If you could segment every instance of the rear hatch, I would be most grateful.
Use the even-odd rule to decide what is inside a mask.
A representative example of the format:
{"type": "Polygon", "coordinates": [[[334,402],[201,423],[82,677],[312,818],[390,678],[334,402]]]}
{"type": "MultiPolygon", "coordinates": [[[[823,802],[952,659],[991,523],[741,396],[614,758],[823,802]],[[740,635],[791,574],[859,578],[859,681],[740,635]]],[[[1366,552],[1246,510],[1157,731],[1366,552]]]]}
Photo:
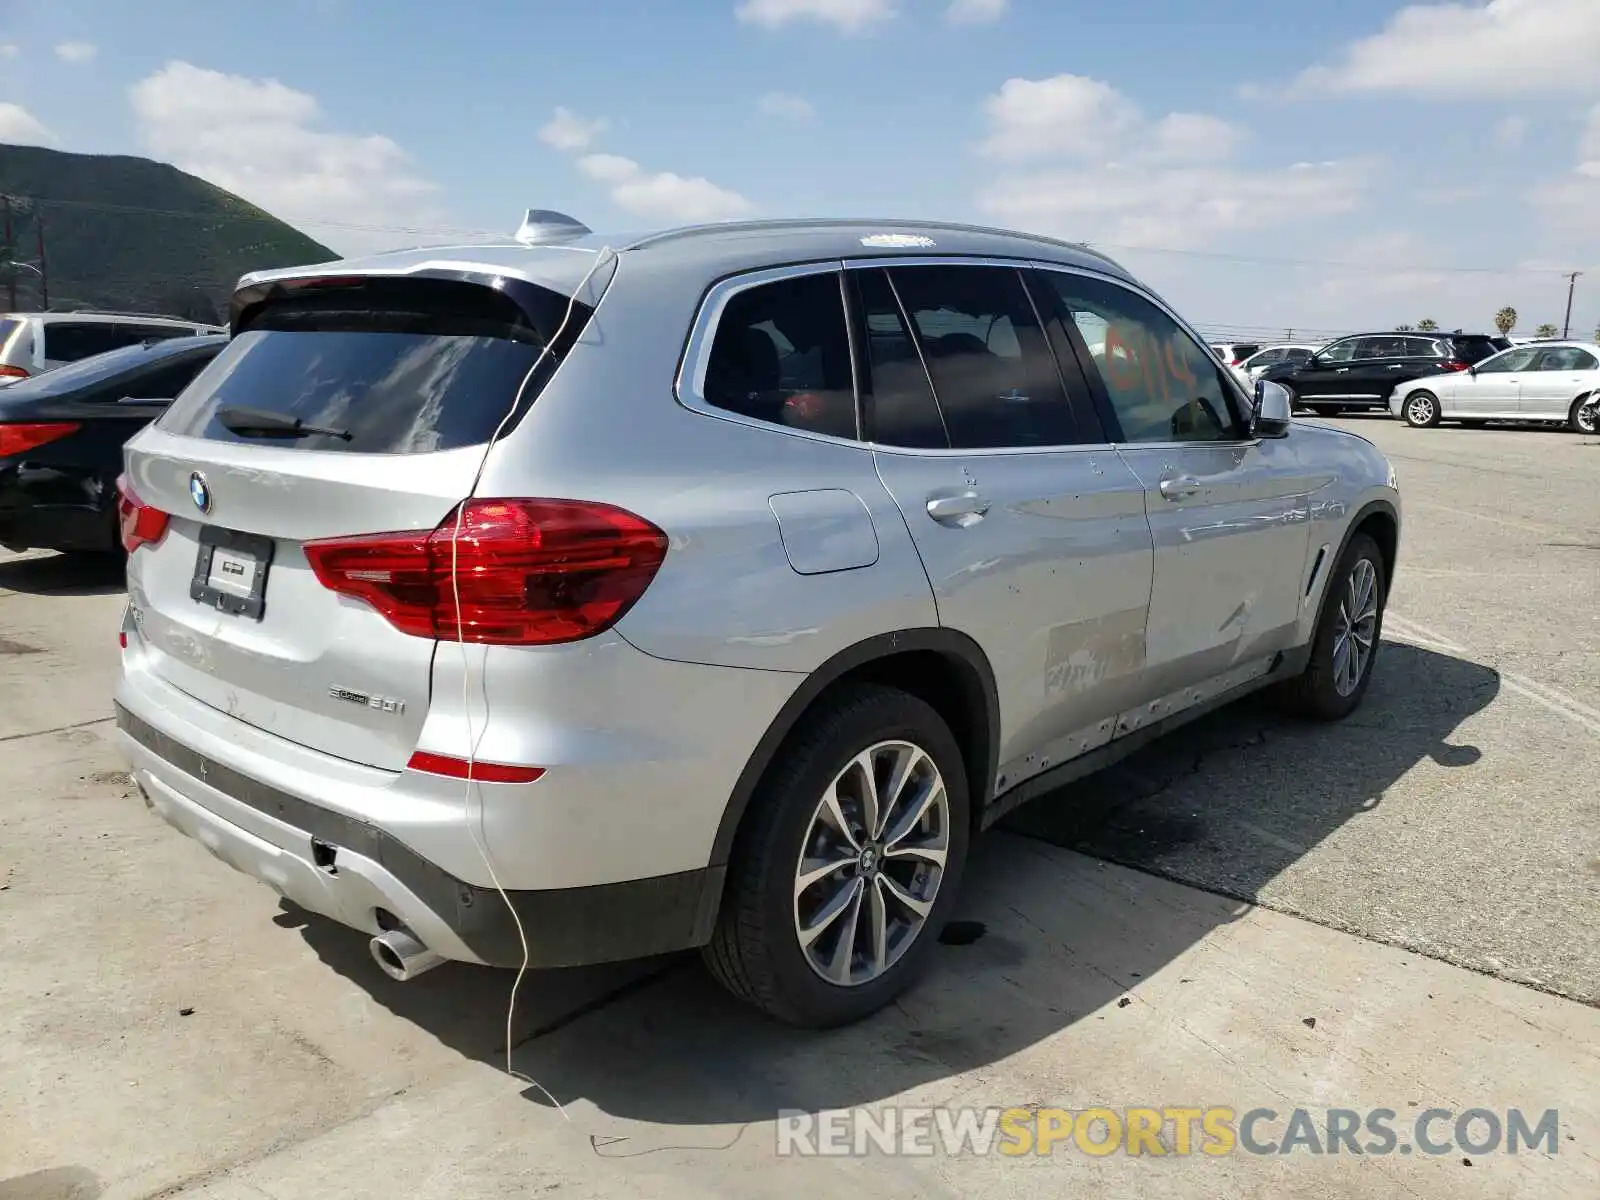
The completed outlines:
{"type": "Polygon", "coordinates": [[[404,768],[427,714],[435,640],[416,631],[405,631],[367,602],[323,587],[306,552],[308,542],[439,527],[469,493],[492,435],[515,425],[588,320],[589,307],[551,289],[500,278],[498,288],[461,280],[355,277],[273,284],[236,310],[234,339],[157,423],[128,444],[123,531],[155,536],[130,556],[129,584],[151,671],[188,695],[251,725],[332,755],[384,769],[404,768]],[[541,349],[560,332],[554,353],[541,359],[541,349]]]}

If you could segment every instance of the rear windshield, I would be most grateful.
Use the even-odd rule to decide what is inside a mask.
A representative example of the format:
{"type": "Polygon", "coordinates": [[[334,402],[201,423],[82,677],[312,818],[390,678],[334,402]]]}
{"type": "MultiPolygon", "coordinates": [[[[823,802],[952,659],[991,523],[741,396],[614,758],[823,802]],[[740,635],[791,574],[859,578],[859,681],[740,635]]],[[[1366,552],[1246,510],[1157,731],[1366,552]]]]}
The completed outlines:
{"type": "Polygon", "coordinates": [[[1469,362],[1477,362],[1499,352],[1506,347],[1496,345],[1496,340],[1483,335],[1483,337],[1456,337],[1453,341],[1457,355],[1469,362]]]}
{"type": "Polygon", "coordinates": [[[241,312],[233,341],[160,419],[159,426],[170,433],[227,442],[367,454],[425,453],[487,443],[515,404],[508,430],[530,405],[585,325],[592,310],[569,299],[552,291],[523,284],[515,302],[505,293],[475,284],[432,280],[349,280],[274,297],[241,312]],[[271,436],[229,414],[243,409],[326,430],[297,437],[271,436]],[[560,330],[560,340],[541,363],[541,351],[560,330]]]}

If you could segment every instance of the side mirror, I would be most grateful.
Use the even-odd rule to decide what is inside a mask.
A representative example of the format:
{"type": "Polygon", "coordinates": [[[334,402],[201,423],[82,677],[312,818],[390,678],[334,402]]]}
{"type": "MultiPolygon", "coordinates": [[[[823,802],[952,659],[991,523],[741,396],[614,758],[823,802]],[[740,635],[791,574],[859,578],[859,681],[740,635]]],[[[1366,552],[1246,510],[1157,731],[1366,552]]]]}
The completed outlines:
{"type": "Polygon", "coordinates": [[[1257,381],[1251,424],[1251,435],[1260,438],[1281,438],[1287,436],[1291,425],[1291,414],[1290,393],[1283,386],[1268,380],[1257,381]]]}

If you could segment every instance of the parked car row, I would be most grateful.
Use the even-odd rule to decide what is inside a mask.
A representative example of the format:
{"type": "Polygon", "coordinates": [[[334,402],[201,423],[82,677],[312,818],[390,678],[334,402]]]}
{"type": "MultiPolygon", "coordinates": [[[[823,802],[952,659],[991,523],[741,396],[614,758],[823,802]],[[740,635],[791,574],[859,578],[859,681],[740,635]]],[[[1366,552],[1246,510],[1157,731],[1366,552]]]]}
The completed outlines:
{"type": "Polygon", "coordinates": [[[1381,410],[1421,428],[1449,420],[1475,425],[1493,420],[1560,424],[1582,433],[1595,433],[1596,398],[1600,396],[1600,344],[1544,339],[1532,343],[1489,334],[1391,332],[1351,334],[1320,346],[1283,344],[1260,348],[1246,358],[1237,356],[1246,346],[1213,343],[1211,348],[1246,386],[1264,378],[1287,388],[1295,408],[1326,416],[1354,410],[1381,410]]]}

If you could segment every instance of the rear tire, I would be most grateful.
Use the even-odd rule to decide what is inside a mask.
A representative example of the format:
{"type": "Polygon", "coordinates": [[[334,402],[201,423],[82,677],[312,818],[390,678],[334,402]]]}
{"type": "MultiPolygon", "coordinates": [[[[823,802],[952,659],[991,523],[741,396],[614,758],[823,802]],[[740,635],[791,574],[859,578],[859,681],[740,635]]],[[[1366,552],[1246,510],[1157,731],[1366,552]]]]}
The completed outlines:
{"type": "Polygon", "coordinates": [[[1582,397],[1575,401],[1569,414],[1567,425],[1572,432],[1593,436],[1597,430],[1597,405],[1593,397],[1582,397]]]}
{"type": "Polygon", "coordinates": [[[1438,426],[1441,415],[1441,411],[1438,399],[1433,393],[1425,390],[1418,390],[1410,393],[1405,397],[1402,407],[1402,415],[1407,424],[1415,428],[1426,428],[1438,426]]]}
{"type": "Polygon", "coordinates": [[[1280,709],[1298,717],[1320,721],[1337,721],[1351,714],[1363,701],[1377,659],[1388,587],[1382,554],[1372,538],[1360,532],[1351,539],[1329,579],[1305,671],[1273,688],[1271,697],[1280,709]]]}
{"type": "Polygon", "coordinates": [[[970,837],[970,807],[962,752],[944,720],[924,700],[880,685],[854,685],[840,691],[809,714],[765,772],[736,841],[716,929],[702,956],[712,974],[729,992],[781,1021],[804,1028],[832,1028],[861,1019],[889,1003],[920,975],[957,898],[970,837]],[[866,804],[864,760],[872,762],[872,806],[866,804]],[[911,812],[924,813],[915,824],[905,824],[911,812]]]}

